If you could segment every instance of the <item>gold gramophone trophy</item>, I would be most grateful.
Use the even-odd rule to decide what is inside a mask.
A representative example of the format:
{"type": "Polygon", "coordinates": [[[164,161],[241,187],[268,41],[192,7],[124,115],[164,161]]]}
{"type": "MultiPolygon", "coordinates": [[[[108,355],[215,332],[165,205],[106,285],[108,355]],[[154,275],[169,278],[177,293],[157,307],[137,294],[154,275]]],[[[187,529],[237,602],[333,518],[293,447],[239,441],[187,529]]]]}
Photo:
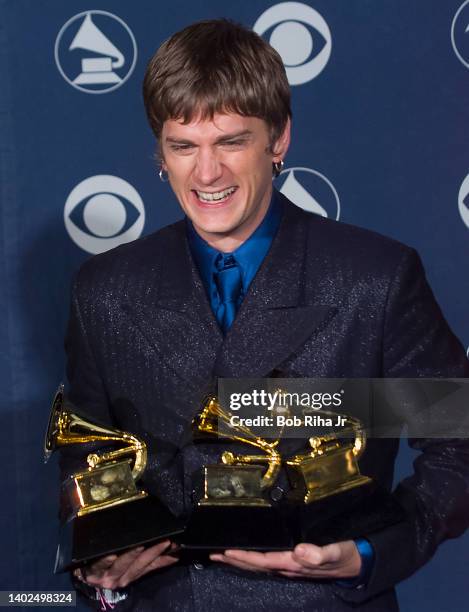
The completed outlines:
{"type": "MultiPolygon", "coordinates": [[[[342,419],[347,421],[347,425],[341,428],[340,434],[337,432],[309,438],[310,450],[295,455],[287,459],[285,463],[292,487],[289,497],[293,500],[301,501],[306,504],[364,485],[368,485],[372,482],[370,478],[361,474],[358,464],[358,458],[363,454],[366,444],[366,435],[358,419],[347,416],[342,419]],[[349,437],[353,433],[353,441],[349,437]]],[[[336,413],[321,411],[322,417],[337,417],[336,413]]]]}
{"type": "Polygon", "coordinates": [[[223,409],[216,397],[212,396],[205,401],[201,411],[193,420],[193,431],[196,439],[217,437],[255,447],[262,454],[250,455],[238,455],[228,451],[221,452],[221,463],[204,466],[204,493],[192,515],[183,538],[183,546],[192,549],[222,550],[228,548],[237,548],[261,550],[281,550],[290,549],[293,542],[282,513],[278,509],[273,507],[268,495],[276,481],[282,466],[282,457],[277,449],[281,432],[275,441],[269,441],[257,435],[248,427],[231,424],[232,415],[223,409]]]}
{"type": "Polygon", "coordinates": [[[320,545],[361,537],[404,519],[406,514],[389,492],[382,488],[371,478],[360,473],[358,462],[366,447],[366,433],[359,419],[352,417],[322,410],[321,416],[335,422],[340,415],[341,427],[333,431],[310,437],[308,441],[309,450],[291,456],[284,462],[292,489],[288,495],[288,500],[296,506],[295,519],[295,540],[303,542],[310,542],[320,545]]]}
{"type": "Polygon", "coordinates": [[[61,526],[55,569],[56,573],[80,566],[93,559],[135,546],[147,544],[181,533],[182,525],[160,501],[137,488],[136,483],[144,473],[147,461],[146,443],[135,435],[102,425],[79,415],[70,405],[66,406],[62,384],[54,397],[44,443],[44,457],[46,462],[55,450],[68,446],[79,449],[81,445],[95,446],[97,442],[118,447],[111,450],[91,452],[86,457],[87,467],[72,474],[62,485],[62,506],[67,517],[61,526]]]}
{"type": "Polygon", "coordinates": [[[206,434],[225,438],[250,445],[265,453],[264,455],[235,455],[229,451],[224,451],[221,456],[222,464],[207,465],[204,469],[204,497],[199,501],[199,505],[214,506],[249,506],[270,507],[269,503],[263,493],[273,486],[281,468],[282,458],[277,449],[279,439],[270,442],[258,436],[247,427],[239,425],[235,426],[230,424],[231,415],[224,411],[215,397],[209,397],[206,401],[201,412],[194,419],[193,428],[196,434],[206,434]],[[266,470],[261,464],[267,464],[266,470]]]}

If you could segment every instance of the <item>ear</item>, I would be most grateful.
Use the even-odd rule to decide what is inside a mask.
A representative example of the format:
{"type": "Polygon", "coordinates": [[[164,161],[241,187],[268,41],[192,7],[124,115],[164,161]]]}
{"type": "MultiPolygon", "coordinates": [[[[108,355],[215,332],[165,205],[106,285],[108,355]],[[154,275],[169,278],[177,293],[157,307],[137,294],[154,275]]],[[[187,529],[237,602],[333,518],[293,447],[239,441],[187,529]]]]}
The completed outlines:
{"type": "Polygon", "coordinates": [[[168,172],[167,164],[166,163],[164,158],[162,154],[161,148],[160,148],[155,156],[156,162],[158,167],[162,169],[163,171],[168,172]]]}
{"type": "Polygon", "coordinates": [[[289,117],[282,133],[272,147],[273,157],[272,162],[278,162],[282,161],[285,157],[288,150],[290,144],[291,128],[291,121],[289,117]]]}

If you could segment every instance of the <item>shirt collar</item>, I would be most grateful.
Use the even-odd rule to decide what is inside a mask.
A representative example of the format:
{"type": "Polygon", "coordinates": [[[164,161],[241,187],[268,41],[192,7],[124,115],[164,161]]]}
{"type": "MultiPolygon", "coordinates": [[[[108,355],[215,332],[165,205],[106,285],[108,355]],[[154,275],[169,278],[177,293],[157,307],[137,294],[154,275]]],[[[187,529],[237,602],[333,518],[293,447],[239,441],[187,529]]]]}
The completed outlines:
{"type": "MultiPolygon", "coordinates": [[[[232,253],[241,268],[244,294],[246,292],[259,267],[268,251],[279,226],[282,214],[282,204],[274,188],[268,210],[263,220],[250,237],[244,242],[232,253]]],[[[186,216],[186,227],[189,245],[205,286],[210,287],[216,258],[220,252],[212,247],[199,236],[190,220],[186,216]]]]}

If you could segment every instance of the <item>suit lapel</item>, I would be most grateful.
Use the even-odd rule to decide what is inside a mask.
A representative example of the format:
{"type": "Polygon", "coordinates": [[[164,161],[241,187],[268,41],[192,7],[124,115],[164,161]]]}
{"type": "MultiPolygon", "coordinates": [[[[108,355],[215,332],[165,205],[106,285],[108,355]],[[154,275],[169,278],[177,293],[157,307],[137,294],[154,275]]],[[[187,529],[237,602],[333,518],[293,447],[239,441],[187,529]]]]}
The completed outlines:
{"type": "Polygon", "coordinates": [[[200,380],[211,381],[213,365],[219,347],[223,340],[222,334],[212,313],[201,281],[190,254],[185,234],[184,221],[163,229],[159,236],[158,250],[155,254],[155,267],[149,268],[147,262],[140,273],[141,277],[138,285],[141,289],[139,298],[126,301],[125,307],[132,319],[157,353],[159,359],[172,371],[172,375],[188,388],[200,386],[200,380]]]}
{"type": "Polygon", "coordinates": [[[306,225],[301,211],[280,195],[284,202],[284,213],[278,232],[241,306],[237,316],[220,349],[215,366],[215,375],[221,377],[262,377],[267,375],[299,348],[321,324],[326,324],[337,310],[331,305],[314,304],[306,292],[305,276],[307,252],[307,238],[306,225]]]}

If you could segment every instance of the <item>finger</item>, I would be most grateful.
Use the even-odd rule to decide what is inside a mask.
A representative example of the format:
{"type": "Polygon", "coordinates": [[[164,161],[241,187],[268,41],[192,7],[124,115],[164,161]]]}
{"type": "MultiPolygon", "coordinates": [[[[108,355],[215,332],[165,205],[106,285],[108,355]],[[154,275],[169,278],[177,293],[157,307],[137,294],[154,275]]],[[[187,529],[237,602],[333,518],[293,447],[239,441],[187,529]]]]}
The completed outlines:
{"type": "Polygon", "coordinates": [[[86,574],[89,575],[99,573],[111,567],[114,562],[117,558],[117,555],[109,555],[104,557],[93,563],[87,566],[86,567],[86,574]]]}
{"type": "Polygon", "coordinates": [[[221,562],[236,568],[248,571],[255,572],[271,572],[269,570],[240,561],[227,557],[222,554],[212,554],[209,558],[213,561],[221,562]]]}
{"type": "Polygon", "coordinates": [[[321,547],[311,544],[301,544],[296,546],[293,552],[293,559],[303,567],[316,569],[320,567],[325,568],[332,568],[337,566],[341,560],[341,547],[337,544],[333,544],[321,547]]]}
{"type": "Polygon", "coordinates": [[[112,565],[112,566],[107,569],[106,574],[113,576],[120,576],[126,571],[128,567],[134,563],[135,559],[137,559],[144,549],[145,547],[141,546],[136,548],[119,555],[112,565]]]}
{"type": "Polygon", "coordinates": [[[166,540],[145,550],[143,546],[138,547],[119,556],[107,570],[88,576],[86,581],[93,586],[111,589],[126,586],[133,578],[135,562],[137,565],[135,572],[137,576],[141,567],[146,565],[160,555],[163,550],[167,549],[170,545],[170,541],[166,540]],[[143,555],[143,559],[139,560],[141,555],[143,555]]]}
{"type": "Polygon", "coordinates": [[[120,577],[118,583],[119,586],[124,587],[141,576],[149,571],[172,564],[178,560],[175,556],[163,555],[171,546],[171,542],[166,540],[147,549],[139,555],[120,577]]]}
{"type": "Polygon", "coordinates": [[[142,555],[142,559],[146,560],[149,558],[153,558],[162,554],[167,551],[173,547],[173,545],[170,540],[165,540],[151,546],[147,547],[142,555]]]}
{"type": "Polygon", "coordinates": [[[170,540],[166,540],[147,548],[140,546],[122,555],[116,560],[111,569],[113,575],[123,575],[138,560],[139,565],[144,566],[168,549],[171,544],[170,540]]]}
{"type": "Polygon", "coordinates": [[[114,562],[106,568],[104,563],[100,564],[96,569],[94,565],[86,575],[86,582],[92,586],[111,589],[116,588],[117,582],[120,577],[133,562],[143,550],[143,546],[137,548],[117,556],[115,556],[114,562]]]}
{"type": "Polygon", "coordinates": [[[271,570],[276,571],[280,570],[293,571],[300,571],[304,567],[294,560],[291,551],[274,552],[262,553],[254,551],[228,550],[224,554],[229,559],[241,562],[262,570],[271,570]]]}
{"type": "Polygon", "coordinates": [[[118,586],[125,587],[133,581],[152,571],[164,568],[179,562],[179,558],[171,555],[161,555],[137,571],[135,572],[133,567],[119,579],[118,586]]]}
{"type": "MultiPolygon", "coordinates": [[[[339,568],[326,568],[320,567],[318,568],[302,568],[292,572],[289,570],[285,570],[286,573],[293,573],[304,578],[321,580],[350,577],[342,574],[339,568]]],[[[279,573],[283,573],[283,571],[279,571],[279,573]]]]}
{"type": "Polygon", "coordinates": [[[83,568],[78,568],[73,571],[73,573],[74,577],[78,579],[80,581],[85,583],[86,582],[85,575],[83,568]]]}
{"type": "Polygon", "coordinates": [[[303,580],[308,578],[308,576],[303,573],[286,571],[280,571],[277,573],[285,577],[297,579],[303,579],[303,580]]]}
{"type": "Polygon", "coordinates": [[[221,562],[234,567],[250,571],[274,573],[286,576],[305,579],[311,578],[324,579],[335,577],[335,575],[331,573],[331,570],[319,568],[316,570],[307,569],[297,564],[297,571],[285,570],[275,570],[246,563],[222,554],[213,554],[209,556],[211,560],[221,562]]]}
{"type": "Polygon", "coordinates": [[[154,569],[162,568],[176,563],[180,560],[178,556],[172,555],[161,555],[148,564],[144,569],[142,574],[154,569]]]}

